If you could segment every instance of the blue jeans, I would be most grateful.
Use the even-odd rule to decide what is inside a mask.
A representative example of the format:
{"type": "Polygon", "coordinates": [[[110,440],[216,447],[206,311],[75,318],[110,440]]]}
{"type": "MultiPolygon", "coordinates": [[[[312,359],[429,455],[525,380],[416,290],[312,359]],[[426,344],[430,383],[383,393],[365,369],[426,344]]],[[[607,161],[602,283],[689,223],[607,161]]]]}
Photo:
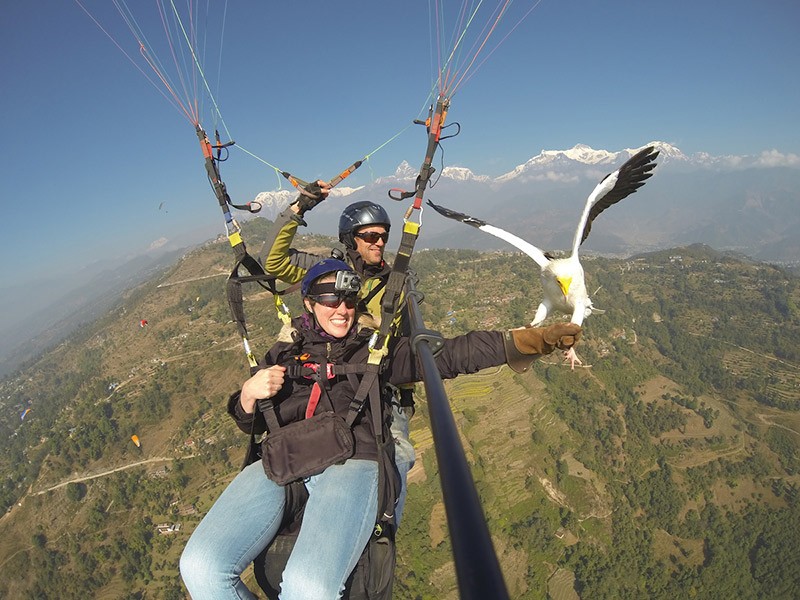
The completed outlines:
{"type": "Polygon", "coordinates": [[[400,476],[401,486],[395,509],[395,525],[399,528],[407,494],[407,474],[415,463],[415,450],[409,439],[409,421],[413,409],[400,406],[398,400],[392,400],[392,418],[391,431],[395,444],[395,462],[400,476]]]}
{"type": "MultiPolygon", "coordinates": [[[[322,473],[307,479],[306,484],[309,494],[302,525],[296,544],[283,573],[280,598],[284,600],[327,600],[339,598],[349,575],[354,568],[374,528],[377,509],[378,467],[375,461],[351,459],[340,465],[332,465],[322,473]]],[[[191,536],[180,559],[180,571],[185,584],[193,600],[256,599],[241,581],[240,575],[276,535],[282,519],[285,502],[284,488],[269,480],[265,474],[261,462],[256,462],[243,469],[226,488],[191,536]]]]}

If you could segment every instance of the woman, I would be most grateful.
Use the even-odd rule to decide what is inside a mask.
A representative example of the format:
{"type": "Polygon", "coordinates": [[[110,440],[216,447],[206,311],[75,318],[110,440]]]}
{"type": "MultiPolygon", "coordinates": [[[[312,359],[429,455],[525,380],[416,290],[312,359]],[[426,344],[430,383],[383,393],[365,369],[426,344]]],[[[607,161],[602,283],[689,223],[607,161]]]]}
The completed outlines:
{"type": "MultiPolygon", "coordinates": [[[[295,319],[266,356],[267,367],[253,375],[231,399],[229,411],[243,431],[265,432],[267,419],[272,423],[267,440],[279,430],[331,411],[343,419],[352,416],[351,403],[359,386],[352,373],[367,362],[372,329],[357,322],[355,309],[360,282],[357,275],[342,261],[328,258],[310,268],[302,282],[301,291],[306,313],[295,319]]],[[[365,401],[352,425],[352,445],[349,456],[304,479],[308,497],[298,538],[283,574],[280,597],[284,600],[339,599],[347,578],[371,536],[378,512],[379,468],[378,426],[388,433],[387,417],[374,418],[374,401],[365,401]]],[[[281,525],[286,501],[284,487],[275,481],[280,465],[250,464],[228,486],[193,533],[181,557],[180,571],[193,600],[256,598],[241,581],[240,574],[272,539],[281,525]]],[[[570,323],[543,328],[523,328],[508,332],[476,331],[446,341],[436,360],[443,379],[506,363],[519,367],[538,355],[573,346],[581,330],[570,323]]],[[[406,338],[399,338],[391,349],[381,381],[398,385],[422,379],[406,338]]],[[[390,408],[380,410],[388,416],[390,408]]]]}

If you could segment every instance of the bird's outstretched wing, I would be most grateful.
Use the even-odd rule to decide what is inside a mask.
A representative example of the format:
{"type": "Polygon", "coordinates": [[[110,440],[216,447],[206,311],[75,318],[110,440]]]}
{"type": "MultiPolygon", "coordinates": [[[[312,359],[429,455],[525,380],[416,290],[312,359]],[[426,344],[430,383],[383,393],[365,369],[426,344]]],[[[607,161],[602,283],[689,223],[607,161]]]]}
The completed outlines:
{"type": "Polygon", "coordinates": [[[457,212],[442,206],[435,204],[428,199],[427,204],[444,216],[451,219],[460,221],[477,228],[488,225],[486,222],[462,213],[457,212]]]}
{"type": "Polygon", "coordinates": [[[652,171],[656,165],[654,161],[659,153],[653,146],[648,146],[638,152],[625,162],[620,168],[604,177],[588,198],[579,222],[573,242],[573,254],[577,254],[578,248],[588,236],[594,219],[607,208],[633,193],[644,184],[646,180],[652,176],[652,171]]]}
{"type": "Polygon", "coordinates": [[[533,259],[543,269],[550,261],[540,249],[520,238],[506,231],[491,225],[481,220],[462,213],[454,211],[442,206],[436,205],[428,199],[427,204],[444,216],[451,219],[457,220],[477,228],[485,232],[495,236],[513,245],[533,259]]]}

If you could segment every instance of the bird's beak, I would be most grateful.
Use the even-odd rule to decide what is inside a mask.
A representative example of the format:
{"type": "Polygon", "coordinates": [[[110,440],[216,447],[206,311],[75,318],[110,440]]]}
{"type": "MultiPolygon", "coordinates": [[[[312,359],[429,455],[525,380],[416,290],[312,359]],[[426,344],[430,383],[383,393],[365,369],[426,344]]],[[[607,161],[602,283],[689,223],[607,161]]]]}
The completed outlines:
{"type": "Polygon", "coordinates": [[[571,284],[572,277],[557,277],[557,281],[562,292],[565,297],[568,295],[569,288],[571,284]]]}

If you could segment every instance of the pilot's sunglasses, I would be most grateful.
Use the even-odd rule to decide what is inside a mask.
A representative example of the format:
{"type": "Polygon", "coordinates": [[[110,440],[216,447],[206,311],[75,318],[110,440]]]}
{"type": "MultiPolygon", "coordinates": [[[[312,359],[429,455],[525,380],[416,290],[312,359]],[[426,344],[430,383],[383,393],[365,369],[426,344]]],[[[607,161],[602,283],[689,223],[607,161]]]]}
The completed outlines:
{"type": "Polygon", "coordinates": [[[351,309],[355,308],[357,303],[357,296],[353,294],[343,295],[341,296],[337,294],[321,294],[319,295],[315,295],[309,296],[310,299],[323,306],[334,309],[338,308],[343,301],[347,309],[351,309]]]}
{"type": "Polygon", "coordinates": [[[363,240],[369,244],[373,244],[377,243],[379,239],[386,243],[388,242],[389,236],[389,232],[378,233],[380,232],[359,232],[352,235],[359,238],[363,240]]]}

